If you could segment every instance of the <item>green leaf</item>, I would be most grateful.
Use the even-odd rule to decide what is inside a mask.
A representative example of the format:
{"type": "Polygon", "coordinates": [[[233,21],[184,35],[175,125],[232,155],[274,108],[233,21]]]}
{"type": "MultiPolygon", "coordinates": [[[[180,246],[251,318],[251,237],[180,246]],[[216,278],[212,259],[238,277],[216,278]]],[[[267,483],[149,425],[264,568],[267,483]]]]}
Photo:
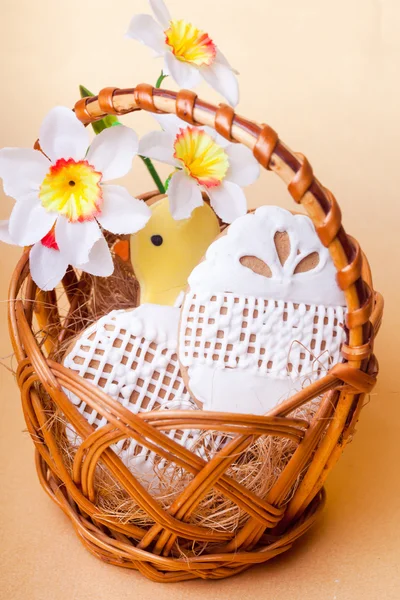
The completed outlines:
{"type": "Polygon", "coordinates": [[[116,126],[122,124],[118,120],[114,115],[109,115],[98,121],[92,123],[92,126],[95,133],[98,134],[105,129],[111,127],[116,126]]]}
{"type": "MultiPolygon", "coordinates": [[[[117,117],[113,115],[108,115],[100,120],[92,123],[92,127],[96,135],[105,129],[114,126],[121,124],[117,117]]],[[[79,87],[81,98],[91,97],[95,95],[87,89],[85,86],[81,85],[79,87]]]]}
{"type": "Polygon", "coordinates": [[[164,184],[165,191],[168,191],[169,185],[172,177],[174,173],[171,173],[166,180],[164,184]]]}
{"type": "Polygon", "coordinates": [[[157,80],[155,87],[158,88],[160,88],[162,83],[164,79],[168,77],[168,75],[164,74],[162,70],[161,73],[158,79],[157,80]]]}
{"type": "Polygon", "coordinates": [[[88,90],[85,86],[81,85],[80,84],[79,89],[81,98],[89,97],[94,96],[94,94],[88,90]]]}

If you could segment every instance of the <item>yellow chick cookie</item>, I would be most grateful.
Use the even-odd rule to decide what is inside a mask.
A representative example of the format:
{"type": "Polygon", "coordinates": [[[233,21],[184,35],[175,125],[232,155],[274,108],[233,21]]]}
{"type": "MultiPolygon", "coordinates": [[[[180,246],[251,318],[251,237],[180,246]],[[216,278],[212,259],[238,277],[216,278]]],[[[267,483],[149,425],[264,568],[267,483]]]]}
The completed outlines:
{"type": "Polygon", "coordinates": [[[168,305],[174,304],[180,292],[186,288],[188,276],[204,255],[208,247],[218,235],[220,231],[218,220],[213,210],[205,203],[193,211],[190,218],[182,220],[176,220],[170,215],[168,197],[164,197],[150,205],[152,214],[146,226],[139,232],[131,236],[130,243],[130,250],[132,265],[140,286],[140,304],[149,303],[168,305]]]}

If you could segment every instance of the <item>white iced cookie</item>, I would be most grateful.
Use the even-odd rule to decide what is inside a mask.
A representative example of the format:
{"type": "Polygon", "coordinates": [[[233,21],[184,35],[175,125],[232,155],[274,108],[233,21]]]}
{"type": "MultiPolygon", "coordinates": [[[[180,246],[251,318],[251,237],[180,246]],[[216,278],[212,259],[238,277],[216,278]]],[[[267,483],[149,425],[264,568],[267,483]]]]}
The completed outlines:
{"type": "MultiPolygon", "coordinates": [[[[109,313],[87,329],[75,342],[74,346],[64,359],[63,364],[94,384],[133,413],[156,410],[197,410],[186,389],[180,371],[177,356],[177,340],[179,316],[179,309],[175,307],[145,304],[133,310],[116,310],[109,313]]],[[[158,484],[154,480],[154,470],[155,454],[140,446],[133,440],[122,440],[112,447],[131,471],[149,486],[156,489],[158,484]]],[[[107,420],[73,394],[67,392],[68,396],[88,422],[96,428],[106,425],[107,420]]],[[[199,437],[199,432],[191,430],[177,431],[168,431],[168,436],[190,449],[199,437]]],[[[80,440],[70,425],[66,430],[71,443],[78,445],[80,440]]],[[[157,469],[163,469],[163,463],[158,458],[157,469]]]]}
{"type": "Polygon", "coordinates": [[[344,339],[345,298],[336,282],[334,266],[328,251],[320,242],[311,220],[307,216],[293,215],[287,210],[271,206],[263,206],[252,213],[238,219],[209,247],[204,261],[195,268],[188,279],[189,287],[182,306],[178,353],[183,375],[192,396],[206,410],[263,414],[303,386],[325,374],[331,365],[340,360],[340,348],[344,339]]]}

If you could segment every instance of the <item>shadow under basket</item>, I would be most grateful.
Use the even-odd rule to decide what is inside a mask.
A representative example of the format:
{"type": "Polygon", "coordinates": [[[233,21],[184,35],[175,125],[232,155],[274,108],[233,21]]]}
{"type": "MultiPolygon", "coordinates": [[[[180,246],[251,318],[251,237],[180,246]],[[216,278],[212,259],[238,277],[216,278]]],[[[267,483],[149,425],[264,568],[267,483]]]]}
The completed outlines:
{"type": "MultiPolygon", "coordinates": [[[[155,411],[135,415],[84,379],[60,364],[60,348],[99,316],[93,308],[93,299],[97,285],[107,288],[108,282],[68,270],[60,290],[45,293],[37,288],[29,275],[29,249],[23,254],[13,275],[10,288],[9,317],[10,333],[17,362],[17,377],[26,424],[36,448],[36,465],[40,481],[45,490],[70,519],[81,541],[93,554],[107,563],[138,570],[153,581],[170,582],[199,578],[219,579],[233,575],[284,552],[313,525],[324,503],[324,482],[353,434],[365,397],[374,386],[378,368],[373,352],[373,341],[382,320],[383,298],[374,291],[369,266],[357,242],[346,234],[341,222],[341,212],[333,195],[316,180],[307,158],[288,149],[268,125],[260,125],[236,115],[232,108],[222,104],[217,107],[199,100],[194,93],[184,90],[177,93],[142,84],[132,89],[105,88],[98,96],[79,100],[75,107],[76,116],[87,125],[109,114],[121,115],[138,110],[175,114],[190,124],[211,126],[228,140],[248,146],[263,167],[278,174],[296,203],[301,204],[313,222],[322,244],[328,248],[337,271],[337,283],[344,293],[347,305],[346,340],[341,349],[343,360],[331,368],[323,377],[304,388],[263,416],[197,411],[155,411]],[[190,477],[168,507],[157,501],[126,467],[111,447],[120,439],[131,439],[174,463],[190,477]],[[232,466],[255,442],[268,438],[291,440],[293,448],[284,465],[265,494],[257,494],[232,475],[232,466]],[[216,490],[245,516],[230,530],[195,521],[192,516],[211,490],[216,490]],[[127,498],[136,504],[146,519],[139,523],[108,511],[99,500],[97,485],[99,468],[103,469],[127,498]],[[165,435],[172,430],[195,429],[225,436],[229,441],[206,460],[165,435]],[[66,388],[108,420],[107,425],[95,430],[66,396],[66,388]],[[81,445],[72,456],[66,456],[57,437],[65,422],[71,423],[81,440],[81,445]],[[313,400],[317,403],[309,420],[299,418],[300,411],[313,400]]],[[[133,292],[138,289],[133,274],[127,272],[133,292]]],[[[218,509],[210,503],[207,510],[215,513],[218,509]]],[[[134,298],[127,301],[127,306],[134,305],[134,298]]]]}

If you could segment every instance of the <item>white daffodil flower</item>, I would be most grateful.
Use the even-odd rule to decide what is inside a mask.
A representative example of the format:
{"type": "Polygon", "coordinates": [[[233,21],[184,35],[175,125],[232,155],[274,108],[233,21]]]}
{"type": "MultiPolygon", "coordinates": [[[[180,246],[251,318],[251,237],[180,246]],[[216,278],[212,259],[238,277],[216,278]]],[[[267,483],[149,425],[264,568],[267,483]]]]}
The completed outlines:
{"type": "Polygon", "coordinates": [[[89,133],[72,111],[64,107],[56,107],[47,115],[40,129],[39,142],[41,150],[9,148],[0,149],[0,173],[5,193],[16,200],[9,222],[0,222],[0,240],[22,246],[35,245],[31,252],[31,270],[34,280],[40,264],[45,273],[36,283],[43,289],[44,281],[48,281],[46,289],[52,289],[61,279],[60,274],[70,264],[97,275],[108,276],[114,271],[111,255],[99,225],[115,234],[133,233],[143,228],[150,217],[150,211],[144,202],[132,197],[124,187],[105,183],[123,176],[130,171],[133,158],[137,154],[138,140],[136,133],[128,128],[120,125],[104,130],[93,141],[89,148],[89,133]],[[49,260],[45,270],[46,256],[49,260]]]}
{"type": "MultiPolygon", "coordinates": [[[[31,248],[29,253],[30,271],[33,281],[37,284],[39,288],[45,291],[54,289],[62,279],[71,263],[60,250],[55,239],[54,227],[51,231],[35,244],[31,248]]],[[[106,241],[103,236],[95,242],[89,253],[88,261],[84,264],[72,264],[75,268],[93,275],[105,277],[112,274],[114,268],[113,261],[106,241]]],[[[14,244],[9,234],[9,220],[4,221],[0,221],[0,240],[6,243],[14,244]]]]}
{"type": "Polygon", "coordinates": [[[135,15],[132,19],[127,32],[127,36],[137,40],[153,49],[156,55],[164,58],[163,72],[173,78],[180,87],[190,89],[196,86],[202,78],[219,93],[233,106],[237,105],[239,98],[238,82],[234,70],[208,34],[200,30],[191,24],[183,20],[173,20],[163,0],[149,0],[155,18],[146,14],[135,15]]]}
{"type": "Polygon", "coordinates": [[[189,126],[175,115],[153,115],[164,130],[156,131],[144,135],[139,144],[139,154],[176,167],[169,180],[168,193],[171,214],[177,220],[189,217],[194,209],[202,204],[202,191],[208,195],[211,205],[219,217],[226,223],[230,223],[238,217],[247,213],[247,201],[242,188],[254,182],[260,174],[260,166],[249,149],[243,145],[230,143],[210,128],[189,126]]]}

